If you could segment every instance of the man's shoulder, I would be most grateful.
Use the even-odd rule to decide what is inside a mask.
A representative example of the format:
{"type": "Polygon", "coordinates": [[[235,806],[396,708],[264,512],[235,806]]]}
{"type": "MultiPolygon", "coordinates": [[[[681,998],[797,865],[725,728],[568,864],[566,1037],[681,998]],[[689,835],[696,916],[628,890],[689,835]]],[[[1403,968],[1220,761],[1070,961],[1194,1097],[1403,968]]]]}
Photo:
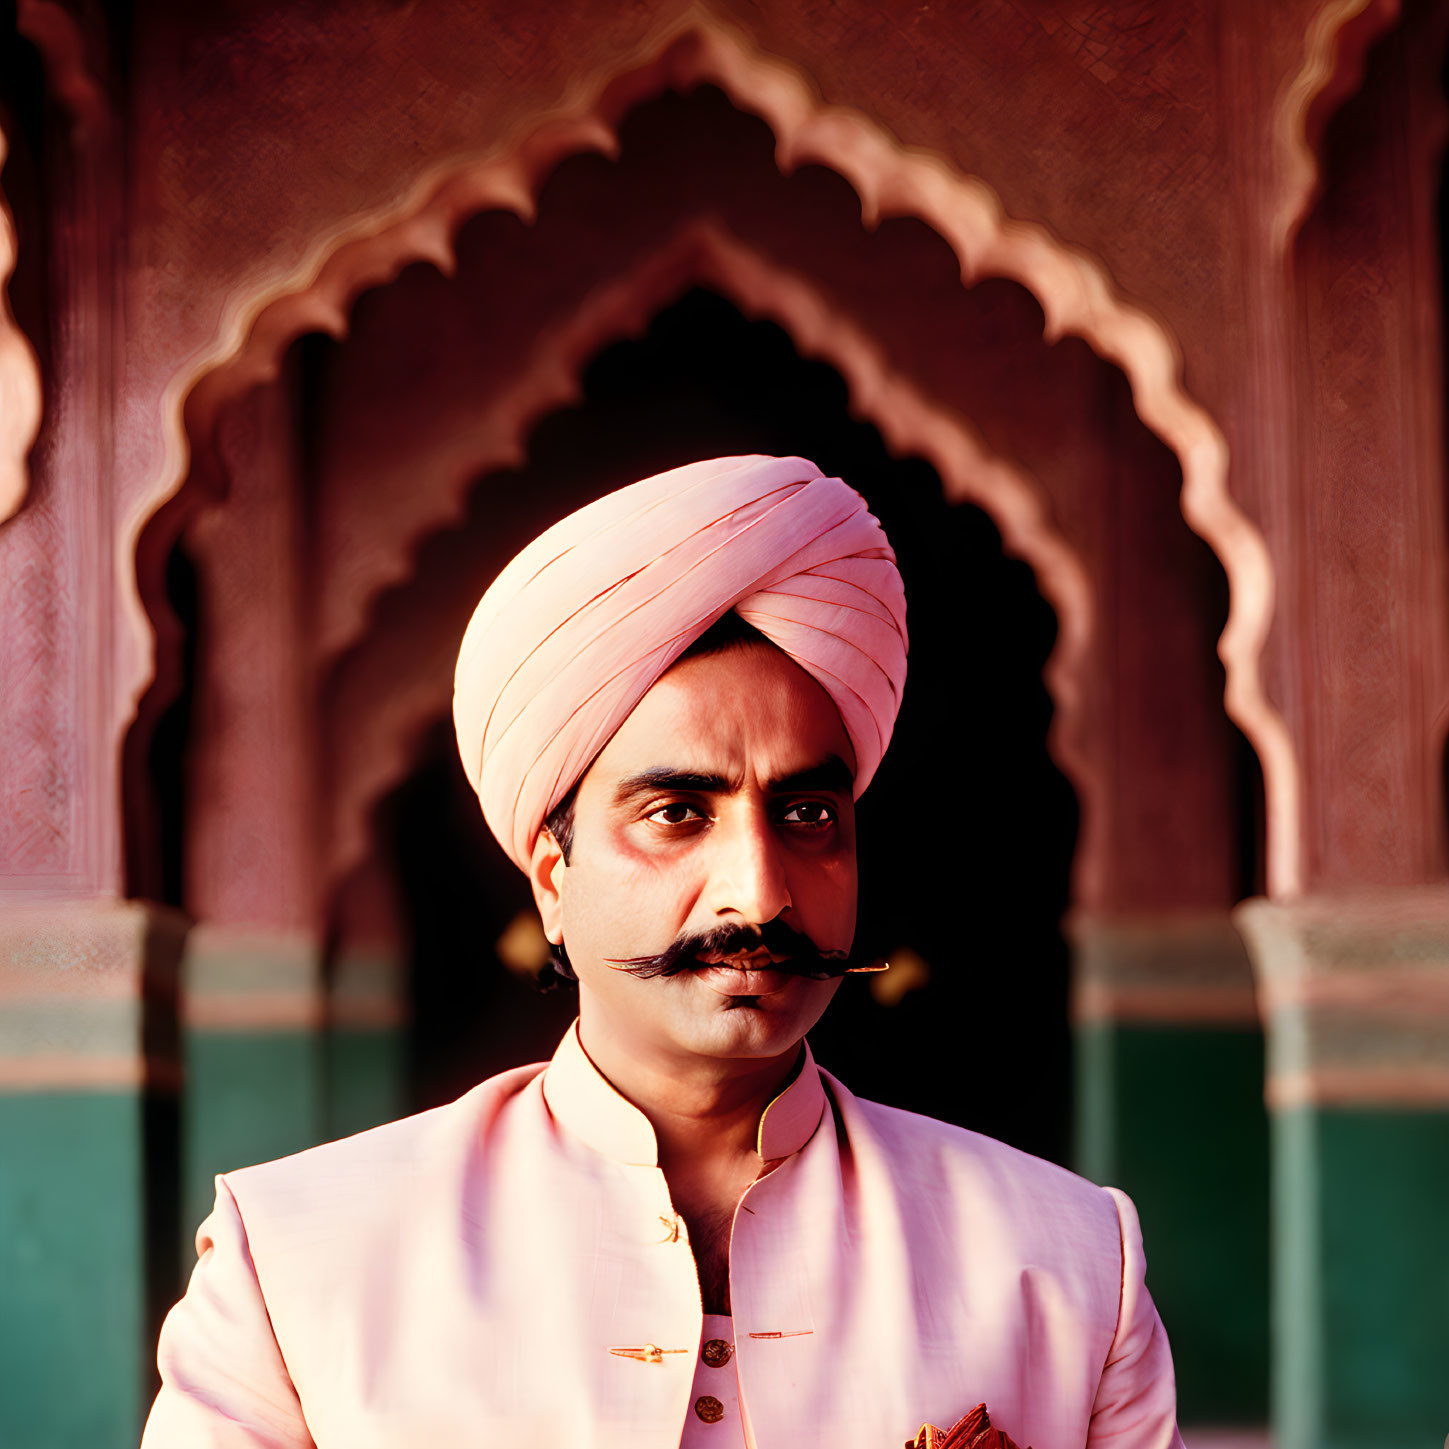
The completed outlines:
{"type": "Polygon", "coordinates": [[[344,1197],[357,1204],[371,1201],[377,1204],[391,1194],[455,1169],[500,1110],[544,1071],[544,1063],[512,1069],[483,1081],[456,1100],[285,1157],[229,1171],[223,1177],[246,1217],[249,1209],[264,1211],[275,1203],[294,1217],[309,1205],[324,1206],[344,1197]]]}
{"type": "Polygon", "coordinates": [[[973,1130],[910,1111],[855,1096],[832,1078],[828,1078],[839,1116],[857,1156],[862,1149],[877,1153],[897,1181],[939,1196],[955,1197],[963,1210],[992,1212],[1057,1231],[1066,1224],[1116,1250],[1120,1232],[1117,1203],[1110,1192],[1064,1167],[973,1130]]]}
{"type": "Polygon", "coordinates": [[[848,1094],[848,1101],[858,1115],[892,1150],[906,1154],[939,1157],[988,1167],[1005,1175],[1023,1177],[1038,1186],[1051,1185],[1062,1191],[1100,1192],[1094,1184],[1053,1162],[976,1131],[923,1114],[848,1094]]]}

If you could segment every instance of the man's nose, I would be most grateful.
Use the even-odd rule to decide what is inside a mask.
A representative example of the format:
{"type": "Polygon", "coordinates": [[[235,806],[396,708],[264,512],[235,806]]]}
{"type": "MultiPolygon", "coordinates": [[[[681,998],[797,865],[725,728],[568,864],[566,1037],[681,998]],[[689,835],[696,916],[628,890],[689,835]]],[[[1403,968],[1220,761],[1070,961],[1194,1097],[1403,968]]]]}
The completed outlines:
{"type": "Polygon", "coordinates": [[[715,856],[712,862],[709,905],[716,915],[733,915],[758,926],[772,920],[792,904],[781,842],[765,810],[749,809],[731,813],[716,824],[713,841],[715,856]]]}

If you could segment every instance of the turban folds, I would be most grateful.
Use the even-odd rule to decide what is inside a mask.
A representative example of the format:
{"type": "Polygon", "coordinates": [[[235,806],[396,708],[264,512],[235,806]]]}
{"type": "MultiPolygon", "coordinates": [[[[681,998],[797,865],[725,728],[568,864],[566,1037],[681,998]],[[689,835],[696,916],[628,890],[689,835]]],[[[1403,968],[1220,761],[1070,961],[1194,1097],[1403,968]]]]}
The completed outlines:
{"type": "Polygon", "coordinates": [[[464,636],[455,673],[454,718],[463,766],[479,797],[487,824],[516,864],[525,869],[544,821],[655,682],[695,640],[731,608],[816,679],[835,702],[857,758],[853,789],[858,798],[880,763],[894,725],[904,682],[907,645],[904,592],[889,542],[859,493],[802,459],[746,456],[693,463],[619,489],[564,518],[531,543],[504,568],[480,600],[464,636]]]}

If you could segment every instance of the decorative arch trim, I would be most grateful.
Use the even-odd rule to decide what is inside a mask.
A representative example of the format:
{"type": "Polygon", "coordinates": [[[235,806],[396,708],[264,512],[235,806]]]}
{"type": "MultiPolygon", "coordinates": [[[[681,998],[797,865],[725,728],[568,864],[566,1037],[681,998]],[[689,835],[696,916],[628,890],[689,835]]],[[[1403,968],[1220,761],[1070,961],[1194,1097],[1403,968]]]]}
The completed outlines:
{"type": "Polygon", "coordinates": [[[19,0],[16,9],[16,29],[33,43],[43,59],[50,89],[70,112],[80,138],[91,138],[108,127],[111,117],[110,102],[103,79],[97,74],[88,51],[87,36],[77,18],[56,0],[19,0]]]}
{"type": "MultiPolygon", "coordinates": [[[[17,233],[12,214],[0,190],[0,525],[15,515],[23,505],[29,486],[28,455],[38,435],[42,413],[42,382],[37,357],[16,321],[9,302],[8,287],[18,258],[17,233]]],[[[0,172],[8,154],[8,140],[0,130],[0,172]]]]}
{"type": "MultiPolygon", "coordinates": [[[[0,191],[0,525],[20,511],[29,490],[28,455],[39,433],[43,408],[43,382],[35,354],[15,322],[6,294],[16,262],[16,236],[13,218],[0,191]]],[[[16,30],[34,45],[44,64],[49,87],[69,110],[81,134],[92,135],[106,124],[109,114],[107,96],[87,65],[85,38],[75,18],[54,0],[20,0],[16,10],[16,30]]],[[[7,139],[0,133],[0,171],[7,157],[7,139]]]]}
{"type": "MultiPolygon", "coordinates": [[[[705,285],[728,297],[747,314],[776,322],[788,332],[800,353],[827,361],[846,380],[852,413],[876,425],[894,454],[922,456],[938,471],[948,503],[972,503],[993,517],[1006,552],[1026,561],[1058,619],[1058,637],[1043,674],[1055,706],[1047,747],[1078,793],[1082,823],[1074,867],[1074,895],[1094,894],[1103,863],[1102,786],[1082,743],[1083,713],[1094,633],[1093,591],[1086,566],[1056,526],[1044,487],[1021,467],[991,452],[967,419],[929,398],[890,366],[877,342],[843,316],[803,276],[780,267],[713,221],[689,225],[629,273],[596,289],[566,324],[543,334],[515,385],[490,404],[475,430],[448,446],[438,487],[440,524],[459,516],[478,474],[523,460],[527,434],[542,416],[579,400],[579,376],[599,350],[625,337],[641,335],[657,312],[693,285],[705,285]]],[[[416,678],[409,689],[388,672],[388,685],[365,711],[348,711],[367,722],[339,740],[330,854],[324,870],[324,899],[336,890],[370,851],[373,811],[412,768],[419,740],[450,709],[451,673],[416,678]]],[[[411,573],[421,535],[401,545],[390,569],[400,581],[411,573]]],[[[360,617],[350,642],[357,643],[365,623],[360,617]]]]}
{"type": "Polygon", "coordinates": [[[1284,260],[1323,186],[1319,151],[1331,116],[1362,86],[1368,50],[1399,20],[1401,0],[1329,0],[1316,11],[1305,33],[1302,63],[1280,92],[1274,108],[1273,131],[1277,170],[1276,196],[1271,218],[1273,256],[1284,260]]]}
{"type": "MultiPolygon", "coordinates": [[[[1274,894],[1293,893],[1299,882],[1298,767],[1288,729],[1263,690],[1258,666],[1273,612],[1274,576],[1266,544],[1227,490],[1228,447],[1219,427],[1182,386],[1180,349],[1165,322],[1121,298],[1105,266],[1084,250],[1064,243],[1043,226],[1008,218],[992,188],[931,150],[906,146],[861,110],[823,103],[805,71],[762,50],[738,28],[698,4],[624,62],[575,86],[563,102],[487,152],[443,160],[425,172],[401,204],[351,219],[317,238],[306,263],[293,275],[237,297],[207,354],[175,374],[163,397],[164,465],[149,495],[133,512],[120,542],[131,558],[146,520],[179,488],[186,474],[190,438],[205,437],[223,399],[274,375],[286,346],[304,330],[344,333],[348,308],[360,291],[390,280],[407,262],[430,260],[446,271],[452,267],[452,237],[463,218],[492,207],[530,217],[542,177],[563,156],[588,149],[614,154],[618,119],[634,104],[665,89],[713,83],[773,127],[782,169],[814,160],[844,175],[860,194],[866,224],[888,215],[915,215],[939,232],[957,253],[966,285],[987,274],[1014,279],[1033,293],[1044,310],[1048,339],[1075,334],[1128,375],[1138,416],[1178,455],[1183,475],[1181,506],[1186,521],[1214,549],[1230,581],[1230,613],[1218,647],[1226,672],[1225,706],[1261,757],[1267,805],[1269,889],[1274,894]]],[[[145,659],[152,643],[133,572],[123,606],[145,659]]],[[[142,677],[131,680],[129,719],[146,684],[142,677]]]]}

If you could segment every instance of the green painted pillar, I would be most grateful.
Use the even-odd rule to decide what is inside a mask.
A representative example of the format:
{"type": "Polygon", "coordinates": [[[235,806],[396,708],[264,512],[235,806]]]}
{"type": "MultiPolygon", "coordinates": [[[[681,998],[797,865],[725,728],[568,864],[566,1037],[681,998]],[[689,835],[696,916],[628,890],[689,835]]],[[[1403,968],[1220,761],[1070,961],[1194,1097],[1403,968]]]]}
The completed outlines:
{"type": "Polygon", "coordinates": [[[1173,1344],[1181,1421],[1186,1426],[1262,1426],[1268,1419],[1268,1123],[1263,1101],[1263,1045],[1249,960],[1226,912],[1125,917],[1079,916],[1069,925],[1074,950],[1075,1158],[1082,1175],[1126,1190],[1139,1208],[1148,1260],[1148,1284],[1173,1344]]]}
{"type": "Polygon", "coordinates": [[[1267,1099],[1271,1117],[1273,1286],[1273,1426],[1276,1449],[1439,1449],[1449,1431],[1449,890],[1429,889],[1358,898],[1246,903],[1235,916],[1251,951],[1268,1026],[1267,1099]]]}
{"type": "Polygon", "coordinates": [[[195,1261],[194,1236],[197,1225],[212,1210],[215,1174],[304,1150],[326,1138],[326,1006],[319,946],[306,936],[203,924],[191,931],[183,963],[181,1009],[185,1091],[182,1113],[181,1259],[188,1273],[195,1261]]]}
{"type": "Polygon", "coordinates": [[[337,951],[329,973],[329,1024],[326,1048],[326,1134],[330,1139],[346,1136],[403,1116],[408,1112],[406,1058],[407,1007],[405,969],[398,950],[387,945],[347,945],[337,951]]]}
{"type": "Polygon", "coordinates": [[[178,1070],[175,1018],[176,976],[186,925],[176,913],[137,902],[62,900],[0,910],[0,1264],[0,1443],[8,1449],[119,1449],[136,1444],[155,1387],[154,1348],[159,1316],[178,1291],[171,1237],[175,1198],[174,1109],[178,1070]]]}

